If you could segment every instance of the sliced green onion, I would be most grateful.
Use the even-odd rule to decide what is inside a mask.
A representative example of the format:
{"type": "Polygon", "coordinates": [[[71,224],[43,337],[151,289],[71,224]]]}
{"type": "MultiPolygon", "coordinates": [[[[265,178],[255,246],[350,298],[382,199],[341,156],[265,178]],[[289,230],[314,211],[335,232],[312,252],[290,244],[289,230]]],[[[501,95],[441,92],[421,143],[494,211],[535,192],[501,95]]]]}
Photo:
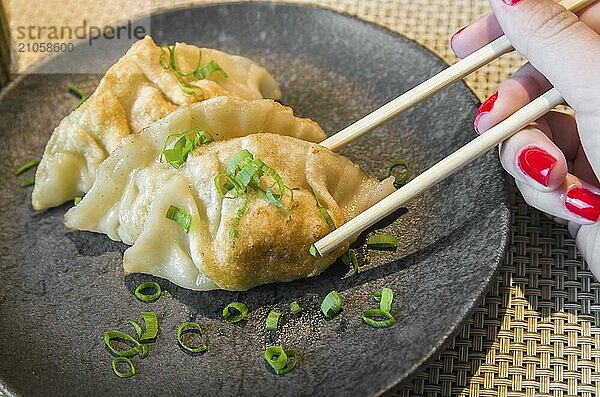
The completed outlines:
{"type": "Polygon", "coordinates": [[[129,358],[125,357],[117,357],[113,359],[111,364],[114,373],[121,378],[127,378],[132,377],[135,373],[135,368],[132,362],[129,358]],[[128,367],[128,371],[123,372],[118,369],[118,364],[124,364],[128,367]]]}
{"type": "Polygon", "coordinates": [[[208,77],[208,76],[214,72],[218,71],[222,72],[224,77],[227,78],[228,76],[226,73],[220,66],[216,61],[212,60],[210,62],[203,67],[199,68],[193,72],[194,76],[199,79],[203,79],[208,77]]]}
{"type": "Polygon", "coordinates": [[[206,144],[215,140],[210,133],[201,129],[185,131],[168,135],[164,142],[159,161],[162,162],[163,158],[175,168],[178,168],[186,162],[188,157],[189,153],[200,145],[206,144]],[[169,143],[178,138],[173,147],[168,149],[169,143]],[[193,133],[195,137],[191,138],[188,136],[193,133]]]}
{"type": "Polygon", "coordinates": [[[291,313],[295,315],[301,312],[302,312],[303,308],[301,307],[297,301],[293,301],[290,305],[290,309],[291,313]]]}
{"type": "Polygon", "coordinates": [[[104,333],[104,340],[105,344],[111,352],[117,356],[126,357],[130,357],[135,355],[139,355],[144,358],[147,354],[147,345],[145,350],[144,347],[145,345],[141,344],[134,338],[130,335],[120,331],[114,330],[104,333]],[[127,342],[133,346],[128,349],[123,350],[113,347],[111,343],[112,340],[119,340],[127,342]]]}
{"type": "Polygon", "coordinates": [[[404,171],[400,178],[396,178],[394,184],[396,188],[398,188],[407,183],[410,177],[410,169],[407,161],[403,160],[398,160],[391,164],[388,169],[388,173],[387,177],[392,176],[393,172],[397,167],[401,167],[404,171]]]}
{"type": "Polygon", "coordinates": [[[311,244],[310,249],[309,247],[309,252],[312,256],[317,258],[321,258],[322,256],[314,244],[311,244]]]}
{"type": "Polygon", "coordinates": [[[280,346],[270,346],[265,350],[264,355],[265,360],[266,360],[275,372],[276,374],[280,375],[285,374],[293,370],[297,364],[296,354],[294,350],[285,350],[280,346]]]}
{"type": "Polygon", "coordinates": [[[202,88],[196,85],[191,84],[187,83],[181,83],[180,88],[183,93],[190,96],[203,96],[204,92],[202,88]]]}
{"type": "Polygon", "coordinates": [[[192,220],[192,216],[183,210],[171,204],[166,214],[166,218],[172,220],[176,223],[188,234],[191,224],[192,220]]]}
{"type": "Polygon", "coordinates": [[[78,196],[74,198],[73,202],[75,206],[79,204],[82,201],[83,197],[79,196],[78,196]]]}
{"type": "Polygon", "coordinates": [[[382,295],[381,291],[377,291],[373,293],[373,299],[378,302],[382,301],[381,300],[382,295]]]}
{"type": "Polygon", "coordinates": [[[359,263],[355,251],[350,249],[343,254],[341,258],[343,263],[346,265],[352,265],[353,269],[353,274],[358,274],[359,270],[359,263]]]}
{"type": "Polygon", "coordinates": [[[254,155],[246,149],[243,149],[235,154],[231,159],[227,167],[227,174],[234,174],[240,165],[240,164],[244,165],[245,163],[254,159],[254,155]]]}
{"type": "Polygon", "coordinates": [[[156,300],[160,297],[161,293],[161,288],[159,284],[155,282],[144,282],[136,287],[135,292],[135,296],[140,300],[144,302],[152,302],[156,300]],[[152,293],[148,294],[143,291],[148,290],[154,291],[152,293]]]}
{"type": "Polygon", "coordinates": [[[184,322],[178,327],[177,334],[177,339],[180,346],[189,351],[193,353],[198,353],[206,351],[208,348],[206,344],[201,344],[194,346],[190,345],[189,342],[184,339],[184,335],[194,333],[202,335],[202,329],[197,323],[193,322],[184,322]]]}
{"type": "Polygon", "coordinates": [[[266,321],[266,329],[269,331],[276,331],[278,326],[281,313],[276,311],[271,311],[268,315],[266,321]]]}
{"type": "Polygon", "coordinates": [[[233,238],[239,237],[239,232],[237,227],[248,206],[252,196],[251,194],[247,194],[241,207],[237,209],[235,218],[233,219],[229,229],[229,236],[233,238]]]}
{"type": "Polygon", "coordinates": [[[331,232],[332,231],[336,229],[336,228],[335,224],[329,213],[325,208],[321,207],[319,207],[319,209],[320,213],[325,220],[331,232]]]}
{"type": "Polygon", "coordinates": [[[391,310],[393,298],[393,291],[389,288],[383,288],[381,292],[380,306],[380,310],[390,312],[391,310]]]}
{"type": "Polygon", "coordinates": [[[138,341],[141,336],[143,332],[141,327],[137,322],[132,320],[128,320],[128,322],[134,329],[138,337],[138,341]]]}
{"type": "Polygon", "coordinates": [[[35,184],[35,178],[33,177],[34,178],[29,178],[22,181],[20,184],[21,187],[26,187],[31,186],[35,184]]]}
{"type": "Polygon", "coordinates": [[[31,168],[35,167],[40,164],[40,160],[30,160],[19,168],[15,173],[15,176],[18,176],[31,168]]]}
{"type": "Polygon", "coordinates": [[[248,312],[248,308],[245,304],[238,302],[231,302],[223,309],[222,314],[224,319],[232,323],[236,323],[244,319],[248,312]]]}
{"type": "Polygon", "coordinates": [[[361,317],[365,323],[374,327],[380,328],[387,327],[394,325],[396,321],[392,315],[387,311],[379,309],[373,309],[371,310],[367,310],[363,312],[361,317]]]}
{"type": "Polygon", "coordinates": [[[338,292],[336,291],[331,291],[324,299],[321,305],[321,310],[326,317],[330,319],[334,316],[341,311],[343,302],[338,292]]]}
{"type": "Polygon", "coordinates": [[[139,342],[142,342],[156,338],[158,331],[158,321],[155,312],[142,312],[141,315],[143,317],[145,324],[144,331],[139,337],[139,342]]]}
{"type": "Polygon", "coordinates": [[[73,85],[69,84],[67,87],[69,92],[79,99],[79,101],[75,109],[79,108],[83,102],[85,102],[87,98],[80,89],[79,89],[73,85]]]}
{"type": "Polygon", "coordinates": [[[388,234],[376,234],[370,235],[367,239],[367,247],[371,249],[382,250],[396,250],[398,245],[396,237],[388,234]]]}

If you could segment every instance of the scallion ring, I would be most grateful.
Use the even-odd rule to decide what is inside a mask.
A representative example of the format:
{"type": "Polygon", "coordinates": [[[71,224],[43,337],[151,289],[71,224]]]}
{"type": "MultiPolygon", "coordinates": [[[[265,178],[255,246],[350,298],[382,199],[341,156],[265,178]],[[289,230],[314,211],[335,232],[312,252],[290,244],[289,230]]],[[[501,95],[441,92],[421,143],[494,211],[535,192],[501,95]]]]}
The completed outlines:
{"type": "Polygon", "coordinates": [[[294,350],[285,350],[280,346],[270,346],[265,350],[264,355],[265,360],[266,360],[275,372],[276,374],[281,375],[288,373],[296,367],[297,363],[296,355],[294,350]]]}
{"type": "Polygon", "coordinates": [[[396,168],[401,167],[404,169],[404,172],[402,173],[400,178],[396,178],[394,184],[396,188],[398,188],[407,183],[410,178],[410,169],[407,161],[403,160],[398,160],[391,164],[388,170],[388,177],[392,176],[393,173],[396,168]]]}
{"type": "Polygon", "coordinates": [[[238,302],[231,302],[223,309],[222,314],[224,319],[232,323],[236,323],[244,319],[248,312],[248,308],[245,304],[238,302]]]}
{"type": "Polygon", "coordinates": [[[393,291],[389,288],[383,288],[381,292],[380,306],[380,310],[390,312],[391,310],[393,298],[393,291]]]}
{"type": "Polygon", "coordinates": [[[147,355],[147,345],[145,351],[143,347],[144,345],[139,343],[135,338],[130,335],[120,331],[116,330],[112,330],[108,331],[104,334],[104,342],[107,347],[111,352],[117,356],[124,357],[130,357],[135,355],[139,355],[143,357],[147,355]],[[122,350],[116,348],[112,346],[111,341],[118,340],[125,341],[132,345],[129,349],[122,350]]]}
{"type": "Polygon", "coordinates": [[[382,295],[381,291],[377,291],[373,293],[373,299],[378,302],[382,301],[381,300],[382,295]]]}
{"type": "Polygon", "coordinates": [[[23,187],[33,186],[35,183],[35,179],[34,177],[32,178],[28,178],[24,180],[20,183],[20,186],[23,187]]]}
{"type": "Polygon", "coordinates": [[[321,305],[321,310],[326,317],[330,319],[334,316],[340,311],[341,311],[343,302],[340,295],[337,291],[331,291],[324,299],[321,305]]]}
{"type": "Polygon", "coordinates": [[[302,312],[303,308],[299,305],[298,301],[293,301],[290,305],[290,312],[294,315],[298,314],[298,313],[302,312]]]}
{"type": "Polygon", "coordinates": [[[142,328],[141,327],[137,322],[132,320],[128,320],[128,322],[134,329],[138,337],[138,341],[141,336],[143,332],[142,328]]]}
{"type": "Polygon", "coordinates": [[[358,274],[359,270],[359,264],[358,259],[354,250],[350,249],[345,253],[343,254],[341,258],[343,263],[346,265],[352,265],[353,269],[353,274],[358,274]]]}
{"type": "Polygon", "coordinates": [[[275,331],[277,330],[281,313],[276,311],[270,311],[268,315],[266,321],[266,330],[271,331],[275,331]]]}
{"type": "Polygon", "coordinates": [[[143,317],[145,324],[144,331],[139,337],[139,341],[142,342],[156,338],[158,331],[158,321],[155,312],[142,312],[141,315],[143,317]]]}
{"type": "Polygon", "coordinates": [[[202,344],[195,346],[191,346],[188,341],[184,340],[184,335],[188,333],[196,333],[202,335],[202,329],[197,323],[193,322],[184,322],[178,327],[177,334],[177,339],[180,346],[185,349],[193,353],[200,353],[206,351],[208,348],[206,344],[202,344]]]}
{"type": "Polygon", "coordinates": [[[121,378],[127,378],[132,377],[135,373],[135,368],[132,362],[129,358],[125,357],[117,357],[113,359],[111,364],[114,373],[121,378]],[[124,372],[119,370],[118,367],[119,364],[124,364],[128,367],[128,371],[124,372]]]}
{"type": "Polygon", "coordinates": [[[177,207],[173,205],[170,205],[166,213],[166,218],[171,220],[178,224],[186,233],[189,233],[192,221],[192,215],[191,215],[182,209],[177,207]]]}
{"type": "Polygon", "coordinates": [[[161,293],[161,288],[159,284],[155,282],[144,282],[136,287],[134,294],[140,300],[144,302],[152,302],[156,300],[160,297],[161,293]],[[149,294],[143,292],[146,290],[154,291],[149,294]]]}
{"type": "Polygon", "coordinates": [[[80,89],[79,89],[73,85],[69,84],[67,87],[69,92],[79,99],[79,101],[75,108],[76,109],[80,107],[86,100],[87,98],[80,89]]]}
{"type": "Polygon", "coordinates": [[[366,243],[368,248],[372,249],[381,250],[396,250],[398,245],[396,237],[389,234],[376,234],[368,236],[366,243]]]}
{"type": "Polygon", "coordinates": [[[18,176],[23,173],[30,169],[39,165],[40,161],[38,160],[31,160],[21,166],[15,173],[15,176],[18,176]]]}
{"type": "Polygon", "coordinates": [[[396,322],[395,318],[392,316],[390,312],[379,309],[374,309],[370,310],[367,310],[363,312],[361,317],[365,323],[374,327],[381,328],[388,327],[394,325],[396,322]]]}

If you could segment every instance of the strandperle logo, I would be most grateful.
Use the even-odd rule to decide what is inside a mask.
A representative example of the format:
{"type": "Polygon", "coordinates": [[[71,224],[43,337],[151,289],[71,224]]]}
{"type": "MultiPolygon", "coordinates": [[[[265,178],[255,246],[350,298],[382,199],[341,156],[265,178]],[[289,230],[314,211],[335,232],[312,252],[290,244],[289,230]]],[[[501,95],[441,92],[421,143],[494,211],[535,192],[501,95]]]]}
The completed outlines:
{"type": "Polygon", "coordinates": [[[130,20],[122,24],[115,25],[96,26],[83,19],[82,23],[76,26],[51,26],[21,25],[14,28],[16,32],[15,39],[17,41],[27,40],[28,41],[64,41],[81,40],[86,39],[90,46],[95,40],[102,39],[111,40],[115,39],[118,40],[125,39],[130,40],[134,39],[139,40],[151,32],[146,32],[146,26],[136,25],[130,20]]]}
{"type": "Polygon", "coordinates": [[[137,41],[151,34],[149,13],[152,5],[150,0],[136,0],[136,9],[143,14],[118,20],[120,16],[128,15],[129,3],[119,0],[11,0],[8,9],[11,57],[10,63],[12,73],[65,74],[104,74],[110,65],[117,61],[137,41]]]}

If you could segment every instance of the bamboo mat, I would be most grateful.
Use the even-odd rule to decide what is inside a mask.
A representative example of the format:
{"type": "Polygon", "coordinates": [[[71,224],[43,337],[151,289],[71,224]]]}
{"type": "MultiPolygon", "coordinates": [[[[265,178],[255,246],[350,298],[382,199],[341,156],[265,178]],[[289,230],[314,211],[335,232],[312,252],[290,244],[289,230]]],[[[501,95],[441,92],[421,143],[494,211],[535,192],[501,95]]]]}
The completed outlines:
{"type": "MultiPolygon", "coordinates": [[[[554,223],[538,211],[527,206],[513,184],[509,181],[510,201],[513,215],[512,240],[505,263],[487,296],[447,349],[412,380],[399,386],[391,396],[591,396],[600,394],[600,285],[585,265],[565,227],[554,223]]],[[[456,30],[475,18],[490,11],[487,0],[323,0],[319,1],[287,0],[291,2],[316,4],[352,14],[387,27],[417,41],[449,62],[456,62],[447,40],[456,30]]],[[[127,2],[127,7],[114,8],[97,1],[85,8],[100,22],[121,20],[152,10],[156,11],[191,4],[214,2],[204,1],[151,0],[142,7],[135,2],[127,2]]],[[[466,82],[481,99],[485,98],[497,84],[524,62],[517,54],[508,54],[467,78],[466,82]]],[[[79,20],[80,16],[70,13],[68,7],[48,7],[31,12],[60,12],[65,19],[79,20]]],[[[24,61],[32,63],[38,59],[32,58],[24,61]]]]}

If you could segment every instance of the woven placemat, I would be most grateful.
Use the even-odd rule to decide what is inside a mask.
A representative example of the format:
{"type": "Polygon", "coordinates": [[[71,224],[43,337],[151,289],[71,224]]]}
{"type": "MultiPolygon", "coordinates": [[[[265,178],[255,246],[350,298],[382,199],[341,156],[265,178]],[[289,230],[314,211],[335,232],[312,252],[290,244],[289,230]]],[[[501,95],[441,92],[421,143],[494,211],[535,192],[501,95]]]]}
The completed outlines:
{"type": "MultiPolygon", "coordinates": [[[[393,396],[592,396],[600,393],[600,327],[600,285],[585,265],[565,227],[555,223],[536,210],[526,205],[513,183],[508,182],[512,215],[512,240],[505,263],[486,297],[449,346],[420,373],[393,392],[393,396]]],[[[449,62],[457,61],[448,44],[449,37],[459,28],[489,11],[487,0],[403,0],[395,1],[373,0],[327,0],[315,1],[287,0],[291,2],[315,4],[352,14],[387,27],[417,41],[449,62]]],[[[466,83],[482,99],[524,62],[518,54],[508,54],[467,78],[466,83]]],[[[152,10],[156,11],[191,4],[214,2],[201,1],[152,0],[144,3],[143,9],[134,2],[126,2],[128,7],[115,9],[96,2],[86,9],[100,21],[118,21],[152,10]]],[[[65,20],[77,20],[81,15],[67,7],[46,7],[31,12],[60,12],[65,20]]],[[[34,55],[27,63],[37,61],[34,55]]]]}

